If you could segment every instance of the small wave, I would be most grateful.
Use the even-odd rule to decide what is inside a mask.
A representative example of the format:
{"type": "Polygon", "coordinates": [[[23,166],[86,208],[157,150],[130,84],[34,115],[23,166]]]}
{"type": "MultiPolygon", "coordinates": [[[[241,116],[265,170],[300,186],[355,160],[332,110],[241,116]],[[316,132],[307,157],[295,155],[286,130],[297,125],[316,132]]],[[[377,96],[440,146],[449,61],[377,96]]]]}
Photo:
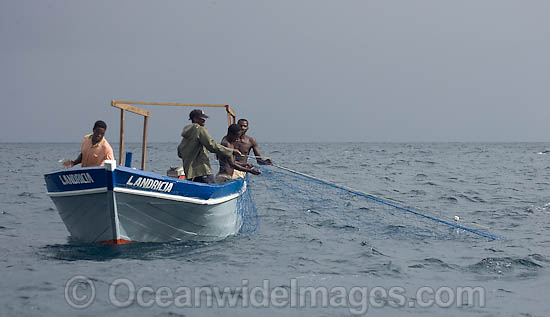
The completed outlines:
{"type": "Polygon", "coordinates": [[[426,268],[424,267],[431,268],[452,269],[456,269],[456,268],[449,264],[437,258],[427,258],[419,262],[416,267],[417,268],[426,268]]]}
{"type": "Polygon", "coordinates": [[[331,227],[333,227],[333,228],[345,230],[352,230],[350,231],[360,230],[357,227],[349,225],[335,225],[331,227]]]}
{"type": "Polygon", "coordinates": [[[287,209],[275,207],[268,207],[265,209],[269,210],[278,211],[287,211],[287,209]]]}
{"type": "Polygon", "coordinates": [[[347,169],[350,167],[348,166],[340,165],[336,165],[331,167],[334,169],[347,169]]]}
{"type": "Polygon", "coordinates": [[[438,186],[439,185],[433,182],[429,181],[427,182],[421,183],[424,185],[434,186],[438,186]]]}
{"type": "Polygon", "coordinates": [[[537,261],[541,262],[550,263],[550,259],[549,259],[542,255],[538,254],[530,254],[529,257],[537,261]]]}
{"type": "Polygon", "coordinates": [[[322,160],[324,161],[319,161],[313,162],[310,164],[317,165],[322,165],[330,163],[330,160],[322,160]]]}
{"type": "Polygon", "coordinates": [[[27,292],[26,293],[34,291],[55,291],[56,289],[55,287],[51,286],[50,287],[51,283],[47,282],[43,282],[44,285],[42,285],[22,286],[17,289],[17,291],[27,292]]]}
{"type": "Polygon", "coordinates": [[[460,194],[456,196],[463,198],[471,202],[481,203],[485,203],[486,201],[480,197],[479,196],[475,196],[471,197],[467,195],[461,194],[460,194]]]}
{"type": "Polygon", "coordinates": [[[542,206],[537,206],[533,205],[525,208],[524,211],[528,213],[534,214],[535,213],[548,212],[550,208],[550,203],[548,203],[542,206]]]}
{"type": "Polygon", "coordinates": [[[422,173],[418,173],[415,177],[419,178],[422,177],[427,177],[427,175],[422,173]]]}
{"type": "Polygon", "coordinates": [[[323,241],[319,239],[314,238],[312,239],[308,242],[320,245],[323,245],[323,241]]]}
{"type": "Polygon", "coordinates": [[[351,225],[343,224],[337,224],[334,220],[330,219],[326,219],[328,220],[325,220],[314,223],[314,226],[318,227],[333,228],[331,229],[350,231],[356,231],[360,229],[356,227],[351,225]]]}
{"type": "Polygon", "coordinates": [[[505,252],[503,250],[492,248],[486,248],[485,250],[497,253],[505,252]]]}
{"type": "Polygon", "coordinates": [[[415,190],[411,190],[408,194],[414,196],[425,196],[427,194],[426,191],[417,189],[413,189],[415,190]]]}
{"type": "Polygon", "coordinates": [[[417,163],[421,163],[430,165],[434,165],[438,163],[437,162],[431,161],[416,160],[413,162],[417,163]]]}
{"type": "Polygon", "coordinates": [[[458,199],[456,197],[450,196],[442,196],[438,198],[441,200],[449,201],[454,203],[458,202],[458,199]]]}
{"type": "Polygon", "coordinates": [[[299,258],[298,256],[298,261],[309,262],[317,264],[319,264],[319,262],[313,259],[301,256],[299,258]]]}
{"type": "Polygon", "coordinates": [[[404,233],[406,230],[407,232],[407,227],[403,225],[387,225],[385,228],[385,234],[389,234],[404,233]]]}
{"type": "Polygon", "coordinates": [[[41,199],[41,198],[36,196],[32,193],[28,192],[23,192],[21,193],[20,193],[16,196],[22,197],[26,197],[36,199],[41,199]]]}
{"type": "Polygon", "coordinates": [[[308,209],[305,211],[308,213],[312,213],[318,215],[320,215],[320,212],[314,211],[316,210],[308,209]]]}
{"type": "Polygon", "coordinates": [[[508,274],[514,272],[514,270],[531,270],[531,271],[540,269],[542,266],[527,258],[515,258],[509,257],[497,258],[489,257],[491,258],[486,258],[475,264],[468,266],[468,268],[474,272],[479,273],[491,273],[495,274],[502,275],[508,274]]]}

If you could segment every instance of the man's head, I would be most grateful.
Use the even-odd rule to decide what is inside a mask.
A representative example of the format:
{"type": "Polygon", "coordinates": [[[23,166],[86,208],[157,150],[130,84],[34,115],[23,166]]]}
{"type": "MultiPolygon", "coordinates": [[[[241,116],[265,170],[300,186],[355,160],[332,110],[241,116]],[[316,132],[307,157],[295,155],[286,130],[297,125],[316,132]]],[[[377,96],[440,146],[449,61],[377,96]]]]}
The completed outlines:
{"type": "Polygon", "coordinates": [[[238,125],[239,125],[242,131],[242,135],[246,134],[246,133],[248,129],[248,120],[246,119],[239,119],[238,121],[238,125]]]}
{"type": "Polygon", "coordinates": [[[94,123],[92,138],[92,143],[95,144],[101,141],[103,138],[105,134],[107,127],[106,123],[101,120],[99,120],[94,123]]]}
{"type": "Polygon", "coordinates": [[[194,109],[196,110],[192,110],[189,115],[189,119],[194,123],[196,123],[202,126],[206,125],[205,124],[205,119],[209,118],[208,117],[203,111],[199,109],[194,109]]]}
{"type": "Polygon", "coordinates": [[[227,135],[227,139],[231,142],[237,139],[241,134],[241,127],[237,124],[231,124],[228,128],[227,135]]]}

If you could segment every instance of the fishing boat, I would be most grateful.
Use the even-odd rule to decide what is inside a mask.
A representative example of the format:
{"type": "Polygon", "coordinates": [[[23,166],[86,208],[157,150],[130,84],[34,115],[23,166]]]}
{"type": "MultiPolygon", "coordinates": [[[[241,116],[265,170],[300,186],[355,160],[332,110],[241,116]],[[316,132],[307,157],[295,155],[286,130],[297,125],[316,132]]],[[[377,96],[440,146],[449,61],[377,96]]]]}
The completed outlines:
{"type": "Polygon", "coordinates": [[[121,109],[121,121],[119,159],[119,164],[114,160],[106,160],[103,166],[65,169],[44,175],[48,192],[71,236],[79,241],[86,243],[99,242],[113,244],[119,244],[131,242],[161,242],[181,240],[214,241],[223,239],[238,232],[243,224],[243,212],[238,200],[248,191],[246,178],[237,179],[221,184],[205,184],[145,171],[147,124],[150,112],[132,105],[215,107],[226,107],[229,125],[235,122],[235,112],[227,105],[217,105],[112,101],[111,106],[121,109]],[[144,116],[141,171],[128,165],[122,166],[122,157],[124,146],[124,120],[125,110],[144,116]]]}

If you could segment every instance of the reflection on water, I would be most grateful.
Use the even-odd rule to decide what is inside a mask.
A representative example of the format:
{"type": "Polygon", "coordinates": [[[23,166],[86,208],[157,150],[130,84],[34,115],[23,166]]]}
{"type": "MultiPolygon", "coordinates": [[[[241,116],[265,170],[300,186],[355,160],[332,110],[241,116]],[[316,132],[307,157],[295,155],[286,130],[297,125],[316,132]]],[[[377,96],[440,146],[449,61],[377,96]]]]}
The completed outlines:
{"type": "Polygon", "coordinates": [[[109,261],[115,259],[156,260],[157,259],[177,259],[184,258],[191,253],[203,251],[207,252],[211,242],[179,241],[160,243],[146,243],[132,242],[125,244],[116,245],[95,243],[85,244],[70,239],[69,243],[65,244],[49,245],[45,246],[40,249],[41,253],[46,257],[50,257],[54,259],[68,261],[78,261],[82,260],[91,261],[109,261]]]}

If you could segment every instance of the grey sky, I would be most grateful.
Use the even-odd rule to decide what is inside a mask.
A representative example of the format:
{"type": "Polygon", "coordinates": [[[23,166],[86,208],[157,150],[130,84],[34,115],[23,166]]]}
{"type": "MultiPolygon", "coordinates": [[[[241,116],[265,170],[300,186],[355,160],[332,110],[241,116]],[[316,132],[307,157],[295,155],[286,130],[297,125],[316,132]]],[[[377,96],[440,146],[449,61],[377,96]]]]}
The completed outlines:
{"type": "MultiPolygon", "coordinates": [[[[127,100],[231,104],[240,116],[250,119],[250,134],[262,141],[302,142],[315,141],[548,141],[550,54],[550,1],[541,0],[509,1],[502,0],[430,1],[148,1],[37,1],[0,0],[0,93],[3,111],[0,127],[0,142],[80,142],[82,135],[89,132],[95,119],[104,119],[109,125],[106,137],[114,144],[118,139],[119,112],[109,105],[110,99],[127,100]]],[[[149,137],[151,141],[178,142],[190,108],[157,108],[152,109],[149,137]]],[[[217,140],[222,137],[226,128],[223,110],[206,109],[213,116],[206,125],[217,140]]],[[[127,138],[136,141],[140,138],[141,117],[129,116],[127,138]]]]}

